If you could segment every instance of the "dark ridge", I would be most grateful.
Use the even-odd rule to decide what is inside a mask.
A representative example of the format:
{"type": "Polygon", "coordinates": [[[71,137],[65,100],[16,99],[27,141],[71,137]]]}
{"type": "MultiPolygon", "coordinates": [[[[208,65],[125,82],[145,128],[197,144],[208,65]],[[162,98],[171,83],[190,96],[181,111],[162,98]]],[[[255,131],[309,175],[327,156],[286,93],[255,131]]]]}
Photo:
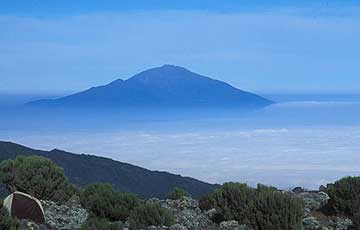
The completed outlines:
{"type": "MultiPolygon", "coordinates": [[[[112,160],[112,159],[90,155],[80,154],[75,154],[56,149],[49,151],[35,150],[24,146],[9,142],[4,142],[0,141],[0,161],[8,159],[13,159],[21,155],[26,156],[37,155],[46,157],[52,160],[61,167],[64,168],[65,173],[72,183],[81,186],[85,186],[89,184],[99,182],[110,183],[117,189],[126,192],[134,193],[147,198],[153,197],[164,198],[173,187],[180,187],[188,191],[192,196],[197,197],[204,195],[217,188],[218,186],[200,181],[192,178],[172,174],[167,172],[153,171],[129,164],[112,160]]],[[[0,195],[4,195],[4,190],[0,187],[0,195]]]]}

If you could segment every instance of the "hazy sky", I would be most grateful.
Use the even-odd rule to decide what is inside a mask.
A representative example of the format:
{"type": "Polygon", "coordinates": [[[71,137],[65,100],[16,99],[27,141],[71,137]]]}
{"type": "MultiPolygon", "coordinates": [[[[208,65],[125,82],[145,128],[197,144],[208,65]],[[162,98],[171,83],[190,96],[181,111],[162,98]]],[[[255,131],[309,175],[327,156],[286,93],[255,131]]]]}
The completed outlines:
{"type": "Polygon", "coordinates": [[[135,1],[125,0],[92,1],[78,0],[47,1],[43,0],[2,0],[0,10],[0,91],[23,90],[31,91],[44,90],[78,90],[107,83],[117,78],[127,78],[142,70],[167,63],[184,66],[196,72],[226,81],[240,88],[257,91],[299,91],[324,90],[353,91],[360,90],[360,2],[349,0],[310,1],[283,1],[279,0],[253,1],[230,0],[226,1],[210,0],[188,1],[148,0],[135,1]]]}

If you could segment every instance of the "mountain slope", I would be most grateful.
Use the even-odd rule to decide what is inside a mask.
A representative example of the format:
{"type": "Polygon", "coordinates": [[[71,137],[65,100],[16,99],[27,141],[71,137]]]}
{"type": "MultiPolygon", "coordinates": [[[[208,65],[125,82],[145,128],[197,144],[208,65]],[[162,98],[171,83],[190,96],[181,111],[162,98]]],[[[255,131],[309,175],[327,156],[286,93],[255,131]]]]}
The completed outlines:
{"type": "Polygon", "coordinates": [[[262,107],[271,104],[272,102],[257,95],[237,89],[226,83],[203,76],[192,72],[182,67],[167,65],[147,70],[136,75],[126,80],[116,80],[107,85],[98,87],[94,87],[82,92],[65,97],[53,100],[43,100],[32,102],[31,105],[74,106],[83,106],[87,107],[92,106],[96,107],[100,106],[107,107],[137,107],[141,106],[178,107],[187,106],[228,107],[241,107],[245,108],[262,107]]]}
{"type": "Polygon", "coordinates": [[[20,145],[9,142],[0,142],[0,161],[7,159],[12,159],[20,155],[26,156],[33,155],[38,155],[46,157],[52,160],[64,169],[66,175],[72,183],[82,186],[96,182],[103,182],[110,183],[116,188],[122,191],[134,193],[146,197],[157,197],[161,198],[165,197],[170,190],[174,187],[180,187],[185,189],[194,196],[200,196],[209,192],[218,186],[213,185],[190,178],[172,174],[166,172],[152,171],[132,165],[116,161],[106,158],[89,155],[68,153],[60,150],[44,151],[31,149],[20,145]]]}

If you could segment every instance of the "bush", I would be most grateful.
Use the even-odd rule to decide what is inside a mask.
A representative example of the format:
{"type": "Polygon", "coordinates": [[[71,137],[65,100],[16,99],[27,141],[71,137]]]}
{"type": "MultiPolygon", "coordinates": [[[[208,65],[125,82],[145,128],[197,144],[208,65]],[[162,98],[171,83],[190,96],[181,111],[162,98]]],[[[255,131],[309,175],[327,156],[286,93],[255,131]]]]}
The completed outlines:
{"type": "Polygon", "coordinates": [[[245,184],[235,183],[226,183],[219,189],[200,200],[200,208],[207,210],[214,208],[216,209],[216,213],[213,219],[216,222],[235,220],[242,224],[245,224],[256,230],[260,229],[273,230],[294,230],[301,229],[302,225],[303,209],[303,203],[301,199],[294,198],[289,195],[278,192],[275,188],[262,185],[258,185],[256,189],[250,187],[245,184]]]}
{"type": "Polygon", "coordinates": [[[353,222],[353,227],[356,229],[360,229],[360,177],[346,177],[337,181],[333,184],[328,186],[326,190],[327,194],[331,197],[329,203],[338,213],[343,214],[351,218],[353,222]]]}
{"type": "Polygon", "coordinates": [[[139,229],[141,229],[150,226],[170,226],[174,224],[175,223],[175,219],[173,214],[168,210],[164,208],[158,203],[146,203],[134,209],[129,218],[130,229],[134,230],[139,229]]]}
{"type": "Polygon", "coordinates": [[[350,229],[354,229],[355,230],[360,229],[360,212],[355,213],[351,218],[352,222],[352,225],[350,229]]]}
{"type": "Polygon", "coordinates": [[[82,205],[85,207],[97,217],[107,219],[111,221],[126,221],[129,216],[131,211],[140,204],[140,200],[137,196],[130,194],[118,192],[114,190],[110,184],[92,184],[85,188],[82,192],[80,197],[82,205]]]}
{"type": "Polygon", "coordinates": [[[90,218],[85,222],[81,228],[81,230],[121,230],[123,229],[121,225],[118,223],[112,223],[108,221],[110,220],[104,219],[99,219],[95,217],[91,217],[93,218],[90,218]]]}
{"type": "Polygon", "coordinates": [[[330,202],[334,209],[339,213],[351,216],[360,211],[360,177],[345,177],[340,180],[336,181],[333,185],[328,186],[326,191],[330,198],[330,202]]]}
{"type": "Polygon", "coordinates": [[[3,203],[3,201],[4,200],[0,199],[0,229],[12,230],[16,230],[19,229],[19,223],[16,219],[11,217],[6,209],[2,207],[3,203]]]}
{"type": "Polygon", "coordinates": [[[185,190],[177,187],[173,188],[170,192],[169,191],[168,198],[173,200],[177,200],[185,196],[188,197],[189,195],[185,190]]]}
{"type": "Polygon", "coordinates": [[[67,201],[76,191],[76,190],[68,181],[64,174],[64,170],[48,159],[43,157],[37,156],[24,157],[20,156],[13,160],[6,160],[1,162],[0,167],[0,181],[5,184],[10,192],[19,191],[29,194],[39,199],[48,200],[59,202],[67,201]]]}

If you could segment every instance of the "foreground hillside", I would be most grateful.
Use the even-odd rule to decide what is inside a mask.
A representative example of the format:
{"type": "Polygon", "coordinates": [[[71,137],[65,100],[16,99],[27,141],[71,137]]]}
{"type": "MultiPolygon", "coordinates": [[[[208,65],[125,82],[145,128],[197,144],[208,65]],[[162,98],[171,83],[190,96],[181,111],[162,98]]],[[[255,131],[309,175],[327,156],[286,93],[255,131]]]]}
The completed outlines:
{"type": "Polygon", "coordinates": [[[10,192],[20,191],[42,200],[33,204],[42,206],[40,217],[35,219],[26,211],[30,206],[16,201],[16,210],[9,215],[9,206],[0,204],[0,229],[15,230],[33,230],[37,229],[50,230],[67,230],[71,229],[92,230],[215,230],[351,230],[360,230],[360,177],[347,177],[326,186],[322,186],[319,191],[307,191],[301,188],[296,188],[291,191],[283,191],[269,186],[259,185],[255,188],[242,183],[226,183],[214,191],[197,199],[191,198],[183,188],[173,188],[165,201],[156,198],[144,199],[133,194],[117,191],[109,184],[92,184],[83,188],[78,188],[69,182],[62,169],[49,159],[37,156],[22,157],[11,160],[5,160],[0,163],[0,181],[6,185],[10,192]]]}
{"type": "Polygon", "coordinates": [[[192,198],[183,188],[173,187],[169,193],[166,200],[159,200],[158,198],[144,199],[136,195],[116,190],[111,184],[101,183],[96,183],[80,188],[72,184],[65,175],[64,170],[49,159],[41,156],[21,156],[14,159],[0,161],[0,180],[12,194],[24,193],[26,199],[34,199],[30,202],[24,202],[24,198],[15,198],[14,194],[5,199],[4,206],[0,201],[0,229],[15,230],[32,230],[37,229],[50,230],[54,229],[65,230],[71,229],[92,230],[185,230],[313,230],[360,230],[360,177],[347,177],[325,186],[321,186],[318,191],[307,191],[299,187],[289,191],[279,190],[274,187],[259,184],[256,188],[240,183],[226,183],[217,189],[197,199],[192,198]],[[34,205],[38,207],[37,215],[33,215],[34,205]],[[11,203],[16,206],[9,205],[8,199],[12,199],[11,203]]]}
{"type": "MultiPolygon", "coordinates": [[[[20,155],[27,156],[36,155],[46,157],[52,160],[58,165],[64,169],[66,175],[72,183],[82,186],[97,182],[104,182],[112,184],[117,189],[126,192],[130,192],[145,197],[155,197],[164,198],[173,187],[180,187],[186,189],[192,196],[197,197],[209,193],[219,186],[206,183],[192,178],[171,174],[166,172],[152,171],[129,164],[116,161],[106,158],[89,155],[68,153],[60,150],[44,151],[31,149],[14,143],[0,141],[0,161],[8,159],[13,159],[20,155]]],[[[0,190],[4,195],[4,189],[0,190]]]]}

